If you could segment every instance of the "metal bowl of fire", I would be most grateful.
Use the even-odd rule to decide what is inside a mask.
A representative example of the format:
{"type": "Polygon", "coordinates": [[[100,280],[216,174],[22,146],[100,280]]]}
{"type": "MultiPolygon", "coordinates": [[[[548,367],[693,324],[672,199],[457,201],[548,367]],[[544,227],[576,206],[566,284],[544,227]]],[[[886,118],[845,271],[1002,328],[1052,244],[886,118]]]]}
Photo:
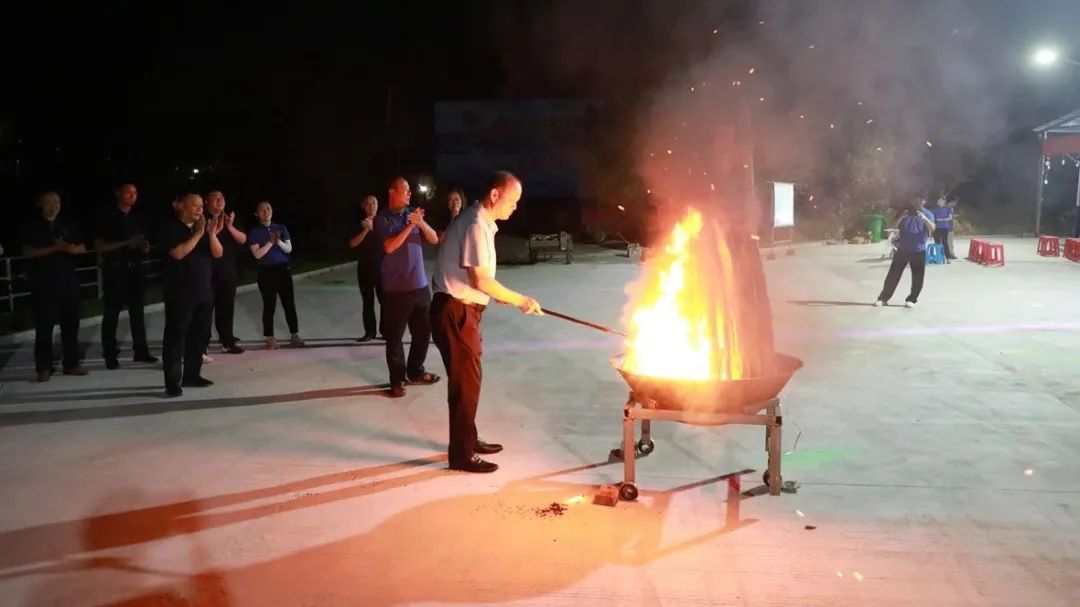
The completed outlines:
{"type": "Polygon", "coordinates": [[[642,276],[631,288],[626,352],[611,361],[630,389],[623,411],[623,445],[617,452],[624,460],[624,479],[619,492],[622,499],[632,501],[638,497],[635,475],[635,457],[650,454],[656,446],[650,434],[652,420],[673,421],[696,425],[764,425],[768,466],[763,478],[772,496],[781,494],[782,414],[779,394],[802,364],[799,359],[775,352],[771,312],[758,244],[748,231],[734,229],[717,218],[707,219],[693,208],[675,226],[668,240],[644,266],[642,276]],[[639,421],[641,430],[636,437],[635,426],[639,421]]]}

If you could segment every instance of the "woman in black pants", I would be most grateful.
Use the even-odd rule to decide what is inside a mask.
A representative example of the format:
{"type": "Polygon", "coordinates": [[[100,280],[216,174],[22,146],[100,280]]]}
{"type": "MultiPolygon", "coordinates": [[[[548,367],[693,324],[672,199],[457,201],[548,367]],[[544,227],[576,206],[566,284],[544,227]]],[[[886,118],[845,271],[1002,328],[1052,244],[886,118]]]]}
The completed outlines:
{"type": "Polygon", "coordinates": [[[263,301],[263,311],[262,318],[264,335],[268,349],[278,349],[278,344],[274,336],[274,320],[276,301],[280,296],[290,334],[290,345],[303,348],[304,344],[299,335],[290,262],[292,247],[291,238],[286,226],[272,222],[273,209],[268,201],[262,201],[257,206],[255,213],[259,223],[248,232],[247,242],[258,264],[258,285],[263,301]]]}
{"type": "Polygon", "coordinates": [[[369,195],[363,199],[362,206],[364,218],[361,222],[361,229],[349,241],[350,248],[357,250],[357,282],[362,298],[362,313],[364,332],[357,342],[367,342],[377,337],[377,330],[375,300],[382,302],[382,293],[379,269],[382,253],[382,245],[373,233],[375,215],[378,209],[378,203],[375,196],[369,195]]]}

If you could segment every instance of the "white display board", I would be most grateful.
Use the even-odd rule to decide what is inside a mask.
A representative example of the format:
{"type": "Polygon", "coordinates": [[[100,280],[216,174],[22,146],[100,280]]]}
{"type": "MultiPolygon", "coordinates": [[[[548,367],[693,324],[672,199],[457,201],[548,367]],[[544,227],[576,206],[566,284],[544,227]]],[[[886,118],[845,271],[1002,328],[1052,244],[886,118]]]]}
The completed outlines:
{"type": "Polygon", "coordinates": [[[773,228],[794,226],[794,183],[773,182],[773,228]]]}

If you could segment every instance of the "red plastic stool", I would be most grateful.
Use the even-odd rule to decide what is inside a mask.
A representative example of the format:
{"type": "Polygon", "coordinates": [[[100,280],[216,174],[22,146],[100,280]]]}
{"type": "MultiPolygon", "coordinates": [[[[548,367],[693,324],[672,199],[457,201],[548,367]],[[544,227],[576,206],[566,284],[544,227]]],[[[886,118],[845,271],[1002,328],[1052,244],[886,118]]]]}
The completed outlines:
{"type": "Polygon", "coordinates": [[[1065,242],[1065,251],[1064,256],[1071,261],[1076,262],[1080,262],[1080,238],[1067,238],[1065,242]]]}
{"type": "Polygon", "coordinates": [[[988,266],[1001,266],[1005,265],[1004,252],[1004,245],[996,243],[986,243],[986,249],[982,264],[988,266]]]}
{"type": "Polygon", "coordinates": [[[985,255],[986,246],[987,242],[977,239],[972,239],[969,244],[968,260],[978,263],[981,263],[985,255]]]}
{"type": "Polygon", "coordinates": [[[1058,236],[1045,236],[1039,235],[1038,249],[1037,251],[1040,256],[1047,256],[1060,257],[1060,242],[1058,236]]]}

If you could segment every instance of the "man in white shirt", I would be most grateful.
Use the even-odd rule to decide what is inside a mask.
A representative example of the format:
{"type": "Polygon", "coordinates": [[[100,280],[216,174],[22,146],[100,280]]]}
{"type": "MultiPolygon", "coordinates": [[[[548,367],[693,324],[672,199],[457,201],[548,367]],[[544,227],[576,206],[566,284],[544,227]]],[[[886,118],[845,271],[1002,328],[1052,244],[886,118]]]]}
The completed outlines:
{"type": "Polygon", "coordinates": [[[507,172],[497,172],[481,203],[464,211],[448,228],[438,254],[433,281],[434,294],[430,311],[432,334],[448,374],[449,436],[448,456],[451,469],[482,473],[496,471],[499,466],[478,456],[500,452],[503,446],[478,440],[475,420],[481,385],[481,316],[490,300],[518,307],[525,314],[542,315],[541,306],[536,300],[505,287],[495,279],[496,263],[494,236],[498,228],[494,221],[508,219],[515,210],[522,193],[522,185],[515,176],[507,172]]]}

